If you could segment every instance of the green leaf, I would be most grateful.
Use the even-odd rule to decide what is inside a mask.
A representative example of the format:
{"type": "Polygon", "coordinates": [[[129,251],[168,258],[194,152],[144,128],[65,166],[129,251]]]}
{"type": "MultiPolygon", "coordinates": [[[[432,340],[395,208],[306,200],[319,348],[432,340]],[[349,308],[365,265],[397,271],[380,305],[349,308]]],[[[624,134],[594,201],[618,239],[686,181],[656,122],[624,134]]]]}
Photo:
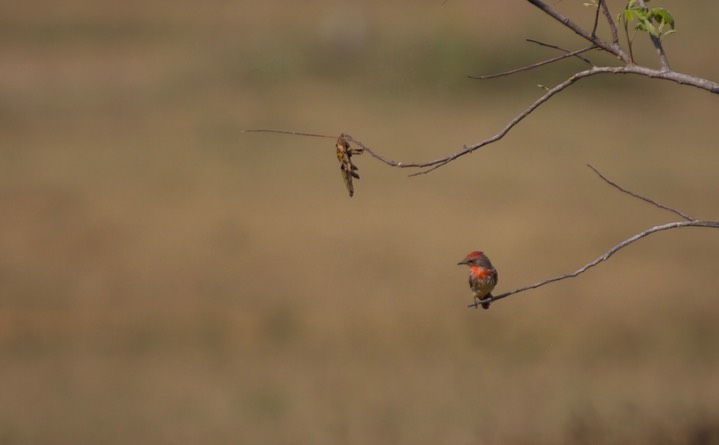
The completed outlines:
{"type": "Polygon", "coordinates": [[[673,30],[675,27],[675,22],[673,17],[671,13],[667,10],[663,8],[655,8],[650,11],[650,17],[656,21],[663,25],[665,24],[670,26],[673,30]]]}
{"type": "Polygon", "coordinates": [[[640,20],[638,24],[636,25],[636,29],[650,33],[651,35],[655,37],[659,37],[659,32],[655,26],[648,20],[640,20]]]}
{"type": "Polygon", "coordinates": [[[624,11],[624,18],[627,24],[633,21],[635,17],[635,15],[634,10],[630,9],[628,9],[624,11]]]}
{"type": "Polygon", "coordinates": [[[667,36],[676,32],[674,29],[673,29],[666,32],[662,35],[660,39],[662,40],[667,36]]]}
{"type": "MultiPolygon", "coordinates": [[[[618,17],[618,22],[623,23],[626,28],[629,23],[635,22],[634,27],[635,31],[640,31],[649,33],[652,37],[661,38],[671,33],[675,28],[675,22],[671,13],[664,8],[654,8],[650,9],[644,6],[641,6],[638,0],[628,0],[626,8],[618,17]],[[667,27],[671,30],[666,31],[667,27]]],[[[650,0],[644,0],[646,4],[650,0]]]]}

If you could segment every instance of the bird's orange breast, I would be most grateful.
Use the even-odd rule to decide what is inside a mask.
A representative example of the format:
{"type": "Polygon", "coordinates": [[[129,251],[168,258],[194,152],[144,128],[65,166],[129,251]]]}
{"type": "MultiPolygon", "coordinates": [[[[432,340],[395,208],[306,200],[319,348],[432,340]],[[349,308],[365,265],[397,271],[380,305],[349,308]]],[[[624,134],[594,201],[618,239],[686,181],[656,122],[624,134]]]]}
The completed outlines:
{"type": "Polygon", "coordinates": [[[478,279],[482,280],[488,277],[489,277],[493,276],[494,272],[493,270],[480,267],[471,267],[470,269],[470,273],[476,277],[478,279]]]}

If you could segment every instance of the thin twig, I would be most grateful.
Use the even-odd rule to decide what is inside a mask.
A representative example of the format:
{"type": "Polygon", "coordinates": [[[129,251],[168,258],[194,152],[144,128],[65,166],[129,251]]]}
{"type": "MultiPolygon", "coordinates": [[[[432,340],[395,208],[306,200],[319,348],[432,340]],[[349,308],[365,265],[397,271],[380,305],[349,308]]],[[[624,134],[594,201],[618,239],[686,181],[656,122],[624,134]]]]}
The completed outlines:
{"type": "Polygon", "coordinates": [[[299,132],[285,130],[263,129],[245,129],[240,132],[256,132],[273,133],[293,135],[313,137],[327,138],[336,139],[338,136],[332,136],[328,135],[318,134],[299,132]]]}
{"type": "Polygon", "coordinates": [[[664,210],[669,211],[679,216],[688,221],[695,221],[696,219],[691,217],[684,213],[676,209],[663,205],[652,199],[626,189],[614,182],[610,180],[606,177],[594,167],[588,163],[587,166],[595,172],[600,178],[613,187],[631,196],[644,201],[664,210]]]}
{"type": "MultiPolygon", "coordinates": [[[[592,66],[592,62],[585,58],[578,55],[596,48],[595,44],[581,49],[565,53],[565,54],[558,56],[539,62],[503,72],[493,74],[480,76],[467,76],[472,79],[484,80],[506,76],[520,72],[526,71],[562,60],[571,57],[575,56],[592,66]]],[[[551,45],[528,39],[526,40],[545,46],[551,47],[565,51],[564,49],[551,45]]]]}
{"type": "Polygon", "coordinates": [[[373,157],[390,166],[397,167],[401,168],[406,166],[402,162],[394,161],[387,158],[381,155],[370,148],[361,142],[355,139],[350,135],[346,133],[342,133],[342,137],[351,142],[357,145],[363,149],[373,157]]]}
{"type": "Polygon", "coordinates": [[[593,35],[582,28],[568,18],[564,16],[541,0],[527,0],[528,2],[537,7],[547,14],[585,39],[619,58],[626,63],[630,63],[631,61],[629,57],[616,45],[612,45],[595,35],[593,35]]]}
{"type": "Polygon", "coordinates": [[[491,298],[481,300],[467,306],[470,307],[476,307],[484,303],[490,303],[507,297],[514,294],[533,289],[555,282],[566,279],[576,277],[591,268],[607,260],[618,251],[643,238],[654,233],[667,230],[685,227],[700,227],[719,228],[719,221],[692,220],[690,221],[684,221],[674,222],[652,227],[629,238],[616,245],[600,256],[573,272],[566,274],[550,278],[527,286],[522,287],[500,294],[491,298]]]}
{"type": "Polygon", "coordinates": [[[626,19],[623,21],[623,25],[626,41],[627,39],[627,45],[629,50],[629,54],[630,62],[634,64],[633,41],[634,35],[630,36],[628,29],[628,25],[626,19]]]}
{"type": "Polygon", "coordinates": [[[660,61],[661,66],[663,71],[671,71],[671,68],[669,64],[668,58],[661,42],[661,39],[658,37],[650,34],[650,39],[656,50],[660,61]]]}
{"type": "Polygon", "coordinates": [[[551,44],[537,40],[528,38],[526,41],[542,46],[558,50],[564,52],[568,55],[573,56],[583,61],[589,65],[594,67],[594,64],[588,59],[577,55],[583,52],[598,48],[596,45],[592,44],[584,49],[576,51],[571,51],[556,45],[551,44]]]}
{"type": "Polygon", "coordinates": [[[634,74],[652,78],[668,80],[681,84],[692,86],[706,90],[719,95],[719,84],[708,80],[672,71],[668,72],[635,65],[612,67],[608,66],[602,67],[594,67],[576,73],[566,80],[550,89],[543,95],[524,110],[513,118],[497,133],[477,143],[467,146],[452,154],[438,159],[424,162],[400,162],[387,159],[347,134],[348,140],[363,148],[376,158],[386,164],[394,167],[405,168],[415,168],[426,169],[409,176],[414,176],[426,174],[476,150],[500,140],[514,127],[528,116],[536,109],[556,94],[562,91],[578,80],[598,74],[634,74]]]}
{"type": "Polygon", "coordinates": [[[526,109],[516,116],[502,129],[494,135],[478,143],[468,146],[463,147],[463,149],[446,157],[427,162],[415,162],[405,163],[388,160],[378,155],[362,143],[349,136],[348,139],[363,148],[375,157],[385,163],[392,166],[404,168],[412,167],[417,168],[429,168],[425,170],[412,175],[425,174],[475,150],[499,140],[505,136],[510,130],[555,94],[561,91],[581,78],[596,74],[594,68],[577,73],[571,77],[548,91],[533,103],[526,109]]]}
{"type": "Polygon", "coordinates": [[[619,49],[619,41],[617,29],[613,19],[606,3],[606,0],[600,0],[600,5],[607,21],[609,26],[612,37],[612,42],[615,48],[619,49]]]}
{"type": "MultiPolygon", "coordinates": [[[[650,39],[657,52],[661,67],[662,71],[671,71],[669,63],[668,58],[662,45],[660,37],[649,33],[650,39]]],[[[644,0],[637,0],[637,5],[642,8],[647,9],[646,4],[644,0]]]]}
{"type": "Polygon", "coordinates": [[[598,29],[599,18],[601,3],[603,3],[603,0],[599,0],[599,4],[597,4],[596,12],[595,13],[594,22],[591,34],[592,37],[596,37],[597,27],[598,29]]]}

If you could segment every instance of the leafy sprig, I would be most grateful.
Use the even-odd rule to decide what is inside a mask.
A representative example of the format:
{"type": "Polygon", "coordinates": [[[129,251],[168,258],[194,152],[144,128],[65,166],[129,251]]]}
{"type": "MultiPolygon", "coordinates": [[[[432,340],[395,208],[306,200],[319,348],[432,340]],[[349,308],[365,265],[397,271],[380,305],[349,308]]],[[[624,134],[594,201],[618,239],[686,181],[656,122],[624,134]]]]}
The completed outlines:
{"type": "Polygon", "coordinates": [[[635,22],[634,30],[648,33],[653,37],[661,39],[675,32],[675,21],[671,12],[664,8],[649,8],[645,5],[651,0],[629,0],[625,9],[619,14],[618,21],[624,25],[625,31],[627,31],[630,24],[635,22]]]}

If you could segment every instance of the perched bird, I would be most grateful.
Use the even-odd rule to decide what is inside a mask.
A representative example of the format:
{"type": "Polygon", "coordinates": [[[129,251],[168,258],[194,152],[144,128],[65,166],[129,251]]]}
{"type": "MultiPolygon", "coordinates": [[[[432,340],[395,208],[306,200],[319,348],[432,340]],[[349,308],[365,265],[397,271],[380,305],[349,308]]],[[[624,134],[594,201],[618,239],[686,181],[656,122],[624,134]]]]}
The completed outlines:
{"type": "MultiPolygon", "coordinates": [[[[491,263],[488,257],[482,251],[473,251],[457,264],[470,266],[469,285],[474,294],[475,302],[487,298],[492,298],[491,292],[495,287],[498,281],[498,273],[491,263]]],[[[482,303],[483,309],[488,309],[491,303],[482,303]]]]}

